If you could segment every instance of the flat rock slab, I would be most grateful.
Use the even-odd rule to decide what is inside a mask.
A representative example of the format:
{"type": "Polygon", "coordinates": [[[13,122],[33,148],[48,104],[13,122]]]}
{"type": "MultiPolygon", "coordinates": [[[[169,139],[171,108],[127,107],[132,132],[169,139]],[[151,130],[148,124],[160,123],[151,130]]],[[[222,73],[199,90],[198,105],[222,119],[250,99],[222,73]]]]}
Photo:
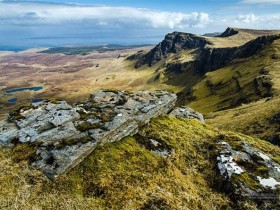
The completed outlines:
{"type": "Polygon", "coordinates": [[[63,101],[56,102],[52,101],[45,101],[35,104],[31,107],[20,109],[11,113],[8,121],[0,123],[0,144],[5,145],[27,143],[34,145],[38,148],[35,157],[32,157],[32,166],[42,171],[48,176],[52,178],[59,174],[67,172],[83,160],[99,145],[108,142],[112,142],[120,140],[125,137],[137,133],[139,128],[148,123],[154,117],[167,113],[173,109],[177,98],[175,94],[170,93],[166,91],[140,91],[132,93],[124,91],[109,91],[101,90],[92,94],[89,99],[81,103],[71,106],[63,101]]]}

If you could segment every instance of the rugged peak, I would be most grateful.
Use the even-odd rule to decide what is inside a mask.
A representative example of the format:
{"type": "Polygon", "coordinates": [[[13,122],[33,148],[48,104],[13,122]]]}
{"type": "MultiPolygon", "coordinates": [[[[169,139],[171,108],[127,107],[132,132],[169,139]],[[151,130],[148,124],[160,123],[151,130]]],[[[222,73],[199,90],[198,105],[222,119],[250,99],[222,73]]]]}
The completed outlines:
{"type": "Polygon", "coordinates": [[[160,43],[147,54],[142,57],[136,64],[135,66],[138,67],[143,66],[141,65],[147,64],[151,66],[157,63],[163,59],[166,58],[169,53],[176,53],[184,49],[189,49],[202,48],[206,46],[208,44],[212,44],[204,37],[202,37],[194,34],[179,32],[174,32],[166,35],[164,40],[160,43]]]}
{"type": "Polygon", "coordinates": [[[218,37],[227,37],[235,35],[239,33],[239,31],[237,29],[228,27],[221,35],[217,36],[218,37]]]}

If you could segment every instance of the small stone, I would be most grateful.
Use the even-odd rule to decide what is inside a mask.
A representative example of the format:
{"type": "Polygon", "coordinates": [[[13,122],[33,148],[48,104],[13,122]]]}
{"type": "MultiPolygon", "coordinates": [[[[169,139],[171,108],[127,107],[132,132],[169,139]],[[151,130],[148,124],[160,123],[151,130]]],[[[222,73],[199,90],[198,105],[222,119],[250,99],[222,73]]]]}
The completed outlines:
{"type": "Polygon", "coordinates": [[[170,116],[177,117],[175,118],[180,118],[195,119],[203,123],[204,123],[204,118],[202,114],[190,108],[186,107],[178,107],[174,109],[170,114],[170,116]]]}

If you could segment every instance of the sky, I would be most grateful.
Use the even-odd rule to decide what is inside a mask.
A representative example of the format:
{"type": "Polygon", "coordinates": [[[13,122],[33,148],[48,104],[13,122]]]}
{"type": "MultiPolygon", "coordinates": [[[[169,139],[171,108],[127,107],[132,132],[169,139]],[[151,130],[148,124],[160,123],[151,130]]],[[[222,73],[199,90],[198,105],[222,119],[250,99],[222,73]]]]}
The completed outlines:
{"type": "Polygon", "coordinates": [[[37,47],[49,47],[83,45],[120,44],[126,45],[139,44],[155,44],[161,41],[168,32],[179,31],[200,34],[212,32],[222,32],[228,27],[263,29],[280,29],[280,0],[163,0],[59,0],[45,0],[23,1],[0,0],[0,50],[23,49],[37,47]]]}

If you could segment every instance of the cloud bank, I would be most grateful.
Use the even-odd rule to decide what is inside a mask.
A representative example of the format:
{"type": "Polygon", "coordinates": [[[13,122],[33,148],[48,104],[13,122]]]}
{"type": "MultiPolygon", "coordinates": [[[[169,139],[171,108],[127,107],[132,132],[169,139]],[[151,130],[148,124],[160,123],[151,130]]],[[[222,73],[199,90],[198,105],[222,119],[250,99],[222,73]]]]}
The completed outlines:
{"type": "Polygon", "coordinates": [[[198,28],[205,27],[210,20],[207,13],[194,12],[189,14],[178,12],[164,12],[145,9],[125,7],[88,6],[55,4],[30,3],[11,2],[13,3],[4,2],[0,2],[0,24],[13,25],[25,25],[72,24],[90,23],[100,27],[129,27],[137,25],[137,27],[147,28],[180,29],[198,27],[198,28]]]}
{"type": "MultiPolygon", "coordinates": [[[[0,48],[11,45],[29,47],[52,46],[117,43],[120,44],[145,44],[150,43],[154,44],[160,41],[166,33],[174,31],[181,31],[193,33],[221,32],[228,27],[250,28],[261,29],[280,29],[280,12],[275,14],[265,14],[245,13],[227,14],[227,12],[213,14],[200,11],[190,12],[191,13],[161,11],[142,8],[81,5],[30,2],[10,1],[0,1],[0,48]]],[[[272,0],[243,0],[244,3],[277,3],[280,1],[272,0]]]]}

